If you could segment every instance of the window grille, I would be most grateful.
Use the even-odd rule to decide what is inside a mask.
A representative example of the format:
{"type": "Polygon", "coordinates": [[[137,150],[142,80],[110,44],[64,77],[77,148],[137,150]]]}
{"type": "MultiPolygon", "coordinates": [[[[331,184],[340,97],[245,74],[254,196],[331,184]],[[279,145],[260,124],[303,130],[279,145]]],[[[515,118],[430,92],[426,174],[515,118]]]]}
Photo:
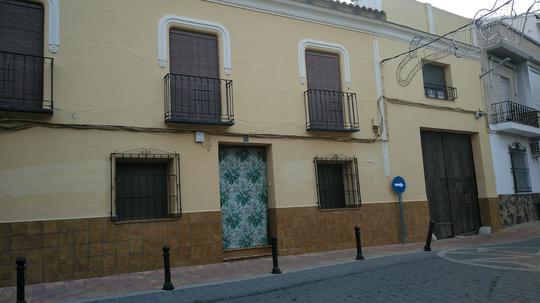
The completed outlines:
{"type": "Polygon", "coordinates": [[[178,154],[146,149],[139,149],[127,152],[111,154],[111,220],[116,221],[141,220],[150,219],[175,218],[181,215],[179,171],[180,173],[180,159],[178,154]]]}
{"type": "Polygon", "coordinates": [[[361,201],[357,162],[356,158],[339,155],[331,155],[333,156],[317,157],[314,159],[315,167],[316,182],[319,208],[323,209],[346,208],[352,208],[361,206],[361,201]]]}
{"type": "Polygon", "coordinates": [[[527,154],[526,148],[520,143],[516,142],[510,146],[509,150],[511,161],[512,168],[511,169],[513,177],[514,183],[514,189],[516,193],[525,192],[532,192],[528,163],[527,154]]]}
{"type": "Polygon", "coordinates": [[[422,68],[425,96],[431,98],[447,100],[453,101],[453,100],[457,99],[457,90],[454,88],[447,85],[446,72],[446,67],[441,65],[425,63],[422,68]]]}

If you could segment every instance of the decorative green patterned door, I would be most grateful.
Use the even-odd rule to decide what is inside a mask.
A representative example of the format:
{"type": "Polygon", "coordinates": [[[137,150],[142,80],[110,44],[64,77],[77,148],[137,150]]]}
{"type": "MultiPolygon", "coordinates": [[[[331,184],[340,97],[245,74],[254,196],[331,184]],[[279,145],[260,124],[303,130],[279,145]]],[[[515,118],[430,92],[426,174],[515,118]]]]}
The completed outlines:
{"type": "Polygon", "coordinates": [[[222,224],[222,240],[224,249],[231,249],[261,246],[268,244],[267,227],[267,186],[266,163],[266,153],[264,148],[242,147],[220,147],[219,152],[220,197],[222,224]]]}

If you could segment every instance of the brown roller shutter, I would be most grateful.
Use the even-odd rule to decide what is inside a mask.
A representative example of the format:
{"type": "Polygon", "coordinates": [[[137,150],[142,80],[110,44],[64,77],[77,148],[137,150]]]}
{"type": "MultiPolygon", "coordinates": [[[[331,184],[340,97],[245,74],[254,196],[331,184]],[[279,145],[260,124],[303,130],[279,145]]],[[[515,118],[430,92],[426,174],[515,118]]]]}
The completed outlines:
{"type": "Polygon", "coordinates": [[[176,118],[200,121],[216,121],[221,119],[221,96],[219,74],[218,47],[217,37],[213,35],[189,32],[171,28],[169,37],[170,53],[170,65],[173,82],[171,86],[171,95],[176,97],[171,104],[173,112],[178,113],[176,118]]]}
{"type": "Polygon", "coordinates": [[[43,47],[44,11],[41,5],[24,1],[6,0],[0,0],[0,106],[4,108],[25,109],[41,109],[43,96],[43,47]]]}
{"type": "Polygon", "coordinates": [[[311,126],[315,128],[336,128],[338,129],[343,128],[343,111],[341,85],[340,61],[338,55],[306,50],[306,62],[307,84],[309,90],[318,90],[310,92],[309,97],[309,110],[311,126]]]}

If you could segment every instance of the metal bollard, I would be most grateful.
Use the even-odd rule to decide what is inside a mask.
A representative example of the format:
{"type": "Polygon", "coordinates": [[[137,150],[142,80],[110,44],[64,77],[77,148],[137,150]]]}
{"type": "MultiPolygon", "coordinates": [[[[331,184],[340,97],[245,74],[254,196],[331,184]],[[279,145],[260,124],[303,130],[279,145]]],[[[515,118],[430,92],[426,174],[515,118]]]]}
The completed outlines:
{"type": "Polygon", "coordinates": [[[17,281],[17,303],[26,303],[25,296],[25,277],[26,261],[24,257],[19,257],[16,259],[17,281]]]}
{"type": "Polygon", "coordinates": [[[171,281],[170,266],[170,252],[169,254],[170,249],[168,245],[164,245],[162,250],[163,250],[164,265],[164,269],[165,281],[163,285],[163,290],[172,290],[175,288],[174,287],[171,281]]]}
{"type": "Polygon", "coordinates": [[[354,229],[355,233],[356,242],[357,250],[356,260],[365,260],[365,259],[362,253],[361,240],[361,236],[360,229],[359,225],[355,225],[354,229]]]}
{"type": "Polygon", "coordinates": [[[278,250],[277,237],[271,237],[272,255],[273,266],[271,274],[280,274],[282,273],[278,265],[278,250]]]}
{"type": "Polygon", "coordinates": [[[431,244],[433,232],[434,227],[435,223],[434,221],[430,221],[428,229],[428,232],[425,246],[424,247],[424,251],[431,251],[431,244]]]}

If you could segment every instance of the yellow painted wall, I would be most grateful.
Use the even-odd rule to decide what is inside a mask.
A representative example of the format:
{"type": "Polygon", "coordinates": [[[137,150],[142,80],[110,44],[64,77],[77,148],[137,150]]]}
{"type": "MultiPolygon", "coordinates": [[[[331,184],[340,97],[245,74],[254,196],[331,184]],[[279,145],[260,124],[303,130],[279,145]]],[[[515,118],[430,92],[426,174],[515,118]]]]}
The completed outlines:
{"type": "MultiPolygon", "coordinates": [[[[123,0],[61,1],[61,45],[58,54],[44,53],[54,58],[55,110],[50,122],[65,123],[109,124],[144,127],[181,128],[185,126],[169,126],[164,123],[163,77],[169,70],[158,65],[157,48],[158,21],[163,15],[174,14],[221,23],[230,31],[232,46],[232,75],[220,77],[234,80],[235,125],[222,131],[240,133],[286,134],[312,137],[317,135],[306,132],[303,93],[307,86],[299,84],[297,47],[300,39],[307,38],[342,44],[350,52],[352,86],[349,91],[357,93],[361,131],[354,134],[324,134],[338,138],[373,139],[372,120],[378,118],[372,36],[339,28],[195,0],[163,0],[158,2],[123,0]]],[[[0,135],[0,222],[66,218],[110,216],[110,153],[144,147],[179,153],[181,157],[182,208],[184,212],[219,210],[218,147],[220,143],[240,143],[243,138],[213,135],[206,147],[195,143],[193,134],[157,134],[88,130],[37,128],[0,135]]],[[[363,203],[396,201],[396,197],[389,189],[390,178],[385,177],[381,142],[371,143],[349,143],[333,141],[252,138],[250,143],[269,145],[270,205],[280,207],[316,206],[316,195],[313,156],[340,153],[358,158],[363,203]]],[[[457,130],[478,134],[481,160],[475,155],[478,175],[480,196],[496,196],[490,168],[482,163],[490,163],[485,125],[470,114],[462,114],[388,104],[391,173],[404,175],[409,183],[405,201],[426,200],[419,137],[421,127],[457,130]]],[[[478,77],[480,62],[450,57],[443,61],[451,66],[453,85],[458,88],[459,99],[455,102],[425,99],[420,72],[409,87],[401,88],[395,81],[396,60],[384,65],[384,96],[390,98],[476,110],[483,106],[478,77]]],[[[391,22],[416,22],[421,20],[402,13],[406,4],[394,0],[392,9],[385,8],[391,22]]],[[[407,49],[407,43],[380,38],[381,60],[407,49]]]]}
{"type": "MultiPolygon", "coordinates": [[[[158,66],[157,49],[157,32],[159,19],[166,14],[173,14],[212,21],[224,25],[231,34],[232,63],[233,69],[230,77],[226,76],[220,68],[221,77],[233,80],[236,125],[229,129],[235,132],[277,132],[291,134],[306,134],[303,93],[307,86],[299,84],[297,47],[301,39],[308,38],[342,44],[351,54],[352,87],[349,91],[358,93],[358,101],[364,115],[368,117],[376,114],[376,108],[369,104],[375,99],[371,37],[367,35],[356,34],[355,39],[351,39],[351,32],[325,26],[194,0],[172,1],[160,1],[160,5],[144,1],[86,1],[74,0],[62,2],[62,46],[55,58],[55,122],[116,124],[161,127],[165,126],[163,120],[163,79],[169,69],[158,66]]],[[[362,119],[362,131],[354,137],[371,137],[369,119],[362,119]]]]}
{"type": "MultiPolygon", "coordinates": [[[[434,6],[432,10],[435,23],[435,33],[438,35],[444,35],[457,29],[469,24],[471,20],[467,18],[456,15],[440,9],[434,6]]],[[[455,34],[456,40],[471,44],[473,43],[470,27],[468,25],[455,34]]],[[[452,39],[455,35],[450,35],[449,38],[452,39]]]]}
{"type": "Polygon", "coordinates": [[[412,0],[383,0],[382,5],[383,11],[385,11],[387,15],[387,20],[391,22],[407,26],[421,31],[428,32],[428,22],[427,20],[425,4],[412,0]]]}
{"type": "MultiPolygon", "coordinates": [[[[180,154],[180,171],[182,207],[183,212],[207,211],[219,210],[218,148],[220,144],[242,144],[242,137],[207,136],[205,145],[194,143],[194,134],[145,134],[129,132],[112,132],[93,130],[83,130],[34,128],[1,136],[0,153],[10,159],[0,162],[0,204],[2,208],[0,222],[68,218],[110,216],[110,153],[150,147],[156,149],[180,154]]],[[[279,207],[317,206],[313,157],[338,153],[357,157],[359,166],[363,201],[375,202],[381,199],[390,200],[385,183],[378,182],[383,178],[382,162],[379,144],[340,143],[329,141],[317,141],[250,138],[250,144],[267,146],[272,155],[268,167],[270,191],[274,193],[269,204],[279,207]]]]}
{"type": "MultiPolygon", "coordinates": [[[[458,98],[453,102],[429,98],[424,95],[422,70],[420,69],[408,87],[401,87],[396,80],[396,70],[403,57],[389,61],[383,64],[384,85],[385,89],[384,95],[389,98],[405,100],[409,100],[425,104],[442,106],[454,108],[462,108],[468,110],[477,110],[485,107],[481,93],[480,70],[480,61],[463,58],[458,58],[452,55],[436,62],[447,65],[451,75],[450,79],[448,79],[449,85],[457,89],[458,98]]],[[[408,50],[408,47],[401,43],[386,39],[380,39],[381,59],[389,58],[397,54],[408,50]]],[[[437,50],[427,49],[423,49],[418,52],[418,57],[409,62],[403,70],[402,77],[405,78],[415,65],[422,59],[424,54],[428,55],[437,52],[437,50]]]]}

